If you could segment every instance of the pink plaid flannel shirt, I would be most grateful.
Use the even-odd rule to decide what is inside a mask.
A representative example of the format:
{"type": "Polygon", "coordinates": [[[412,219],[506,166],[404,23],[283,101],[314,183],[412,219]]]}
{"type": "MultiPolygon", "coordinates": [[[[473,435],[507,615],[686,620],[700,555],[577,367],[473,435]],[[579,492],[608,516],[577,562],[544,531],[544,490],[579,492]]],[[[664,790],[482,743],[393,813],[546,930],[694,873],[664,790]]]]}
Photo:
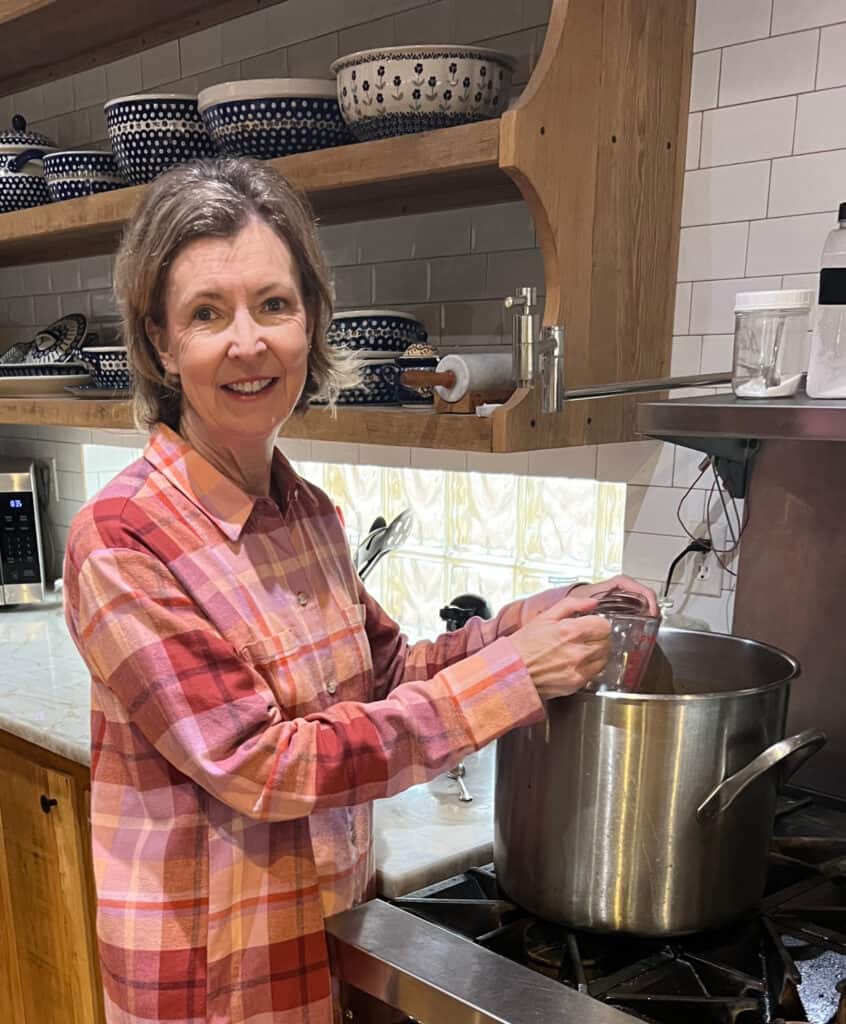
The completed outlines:
{"type": "Polygon", "coordinates": [[[514,602],[488,623],[474,618],[463,630],[410,646],[395,623],[362,587],[333,503],[322,491],[300,478],[279,452],[273,460],[273,499],[250,497],[168,428],[157,427],[144,454],[84,507],[71,528],[64,571],[67,624],[92,676],[92,821],[99,949],[108,1023],[325,1024],[333,1019],[332,990],[323,919],[372,896],[373,860],[371,802],[432,778],[506,731],[542,719],[543,706],[508,634],[520,626],[523,602],[514,602]]]}

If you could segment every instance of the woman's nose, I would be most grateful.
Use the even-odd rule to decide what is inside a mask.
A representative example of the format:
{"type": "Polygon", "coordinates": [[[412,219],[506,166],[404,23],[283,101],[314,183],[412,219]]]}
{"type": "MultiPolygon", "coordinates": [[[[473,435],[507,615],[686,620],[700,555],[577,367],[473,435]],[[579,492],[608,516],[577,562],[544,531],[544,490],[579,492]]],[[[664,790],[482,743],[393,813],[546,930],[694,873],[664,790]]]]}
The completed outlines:
{"type": "Polygon", "coordinates": [[[250,358],[265,352],[267,347],[263,336],[262,327],[248,311],[240,311],[233,319],[229,329],[230,339],[228,354],[230,358],[250,358]]]}

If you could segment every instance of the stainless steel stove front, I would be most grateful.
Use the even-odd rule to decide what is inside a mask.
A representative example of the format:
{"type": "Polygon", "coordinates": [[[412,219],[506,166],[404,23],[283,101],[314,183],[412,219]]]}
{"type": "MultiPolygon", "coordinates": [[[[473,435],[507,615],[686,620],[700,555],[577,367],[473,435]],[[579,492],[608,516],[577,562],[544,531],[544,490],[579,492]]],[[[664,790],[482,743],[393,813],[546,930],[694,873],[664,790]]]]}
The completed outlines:
{"type": "Polygon", "coordinates": [[[330,918],[326,923],[333,974],[343,985],[342,1005],[345,1020],[353,1024],[399,1024],[413,1019],[421,1024],[632,1024],[630,1016],[481,947],[462,937],[378,899],[330,918]]]}

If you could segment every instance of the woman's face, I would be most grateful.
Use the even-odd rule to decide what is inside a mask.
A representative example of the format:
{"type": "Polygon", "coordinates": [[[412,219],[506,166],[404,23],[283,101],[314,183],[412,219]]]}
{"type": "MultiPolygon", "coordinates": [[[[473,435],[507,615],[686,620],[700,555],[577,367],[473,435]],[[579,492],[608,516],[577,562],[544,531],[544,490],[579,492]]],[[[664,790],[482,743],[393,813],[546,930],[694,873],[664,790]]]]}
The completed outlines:
{"type": "Polygon", "coordinates": [[[312,327],[303,302],[300,273],[288,245],[264,222],[254,218],[235,236],[228,239],[202,238],[189,243],[178,254],[168,274],[164,298],[165,324],[146,323],[148,334],[157,347],[165,370],[180,377],[183,400],[183,420],[213,435],[272,438],[296,406],[305,382],[312,327]]]}

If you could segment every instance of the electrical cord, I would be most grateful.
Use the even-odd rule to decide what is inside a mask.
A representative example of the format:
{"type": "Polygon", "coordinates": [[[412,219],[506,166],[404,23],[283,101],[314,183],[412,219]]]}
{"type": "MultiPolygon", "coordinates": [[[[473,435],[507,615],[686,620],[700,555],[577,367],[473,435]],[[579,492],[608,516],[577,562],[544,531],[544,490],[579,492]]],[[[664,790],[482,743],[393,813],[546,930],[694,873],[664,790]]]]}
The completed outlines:
{"type": "Polygon", "coordinates": [[[727,493],[717,471],[715,457],[707,456],[698,466],[699,472],[680,500],[676,512],[677,519],[687,537],[693,542],[704,539],[693,535],[685,523],[682,516],[683,507],[688,498],[707,471],[711,470],[713,478],[707,492],[704,519],[706,535],[705,539],[709,545],[707,550],[712,552],[720,567],[728,574],[736,577],[737,573],[729,565],[730,557],[736,552],[749,521],[750,505],[748,497],[745,499],[742,518],[738,512],[735,498],[727,493]],[[713,536],[712,503],[715,493],[719,498],[730,542],[726,547],[721,549],[716,546],[713,536]]]}
{"type": "Polygon", "coordinates": [[[671,563],[663,590],[662,600],[668,597],[673,575],[679,562],[689,554],[694,553],[707,553],[713,550],[713,546],[710,540],[703,538],[694,538],[675,558],[671,563]]]}

